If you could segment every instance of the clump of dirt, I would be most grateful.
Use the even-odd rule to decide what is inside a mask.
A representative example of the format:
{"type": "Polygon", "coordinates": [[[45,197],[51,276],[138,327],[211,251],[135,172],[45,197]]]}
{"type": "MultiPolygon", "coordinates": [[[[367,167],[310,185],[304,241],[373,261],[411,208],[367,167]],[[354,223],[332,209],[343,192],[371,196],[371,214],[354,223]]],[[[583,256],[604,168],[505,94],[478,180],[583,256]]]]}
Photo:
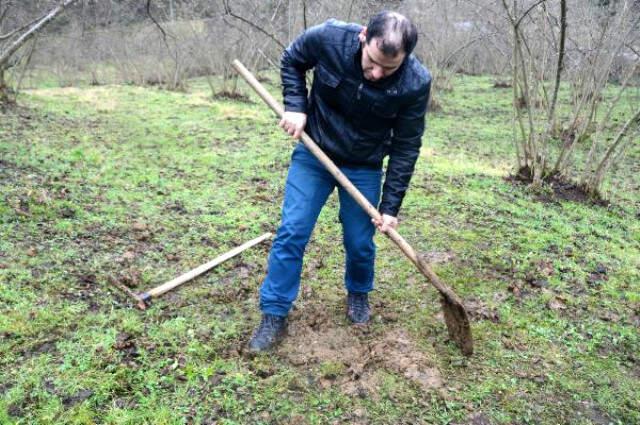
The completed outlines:
{"type": "Polygon", "coordinates": [[[495,308],[491,308],[484,302],[478,299],[474,298],[470,298],[465,301],[465,306],[469,314],[473,319],[478,320],[487,320],[491,321],[495,323],[499,323],[501,319],[499,314],[495,308]]]}
{"type": "Polygon", "coordinates": [[[428,252],[422,253],[421,256],[424,260],[431,264],[438,264],[447,263],[457,258],[453,252],[445,251],[440,251],[434,250],[428,252]]]}
{"type": "Polygon", "coordinates": [[[575,202],[586,203],[590,202],[606,206],[607,202],[601,199],[592,197],[581,187],[572,182],[571,182],[559,177],[554,177],[548,182],[556,198],[575,202]]]}
{"type": "Polygon", "coordinates": [[[132,289],[140,287],[143,281],[142,276],[142,272],[136,268],[130,266],[129,268],[121,270],[115,275],[111,274],[106,277],[110,283],[117,285],[119,283],[127,287],[132,289]]]}
{"type": "Polygon", "coordinates": [[[213,97],[214,99],[231,100],[249,104],[253,104],[254,103],[248,96],[238,92],[226,90],[222,90],[214,94],[213,97]]]}
{"type": "Polygon", "coordinates": [[[138,349],[136,345],[135,337],[127,333],[119,333],[116,338],[113,349],[119,351],[122,357],[121,358],[122,363],[130,365],[134,365],[139,355],[138,349]]]}
{"type": "Polygon", "coordinates": [[[43,354],[54,354],[57,352],[56,341],[55,339],[50,339],[38,343],[31,347],[23,350],[19,352],[19,355],[25,360],[30,358],[36,356],[43,354]]]}
{"type": "Polygon", "coordinates": [[[597,425],[606,425],[614,423],[614,420],[609,417],[606,412],[602,410],[596,405],[588,401],[580,401],[576,406],[576,412],[579,412],[577,419],[587,418],[592,424],[597,425]]]}
{"type": "Polygon", "coordinates": [[[426,352],[415,343],[404,329],[391,329],[381,334],[374,332],[369,328],[350,325],[322,306],[310,304],[294,311],[290,316],[289,335],[278,349],[279,355],[295,367],[312,370],[315,375],[310,379],[322,388],[337,387],[347,395],[363,397],[377,397],[380,389],[380,369],[401,375],[424,390],[440,389],[444,385],[442,377],[434,361],[435,353],[426,352]]]}
{"type": "Polygon", "coordinates": [[[258,285],[255,281],[255,276],[257,276],[257,266],[240,261],[234,265],[232,270],[218,279],[216,279],[216,284],[211,286],[211,288],[206,296],[209,302],[216,304],[228,304],[249,298],[254,294],[258,285]]]}
{"type": "Polygon", "coordinates": [[[319,364],[326,362],[341,362],[344,366],[358,374],[357,370],[362,370],[369,360],[369,348],[362,343],[356,334],[346,327],[337,327],[328,322],[326,315],[311,314],[308,320],[292,320],[289,326],[289,335],[282,346],[281,352],[287,360],[295,366],[319,364]]]}
{"type": "Polygon", "coordinates": [[[177,200],[171,202],[169,202],[164,205],[163,209],[167,212],[174,212],[183,215],[188,213],[188,211],[185,206],[181,201],[177,200]]]}
{"type": "Polygon", "coordinates": [[[463,423],[453,423],[450,425],[490,425],[493,423],[489,417],[482,412],[475,412],[470,414],[463,423]]]}
{"type": "Polygon", "coordinates": [[[442,387],[444,383],[440,373],[436,366],[433,353],[428,356],[425,352],[420,350],[404,329],[393,329],[386,333],[382,341],[374,346],[372,352],[375,359],[379,359],[386,367],[394,371],[403,375],[420,386],[424,390],[442,387]]]}
{"type": "Polygon", "coordinates": [[[496,80],[493,85],[493,88],[511,88],[512,86],[511,82],[502,80],[496,80]]]}
{"type": "Polygon", "coordinates": [[[91,397],[95,393],[91,390],[87,389],[83,389],[72,395],[63,398],[62,402],[66,409],[73,406],[86,400],[91,397]]]}

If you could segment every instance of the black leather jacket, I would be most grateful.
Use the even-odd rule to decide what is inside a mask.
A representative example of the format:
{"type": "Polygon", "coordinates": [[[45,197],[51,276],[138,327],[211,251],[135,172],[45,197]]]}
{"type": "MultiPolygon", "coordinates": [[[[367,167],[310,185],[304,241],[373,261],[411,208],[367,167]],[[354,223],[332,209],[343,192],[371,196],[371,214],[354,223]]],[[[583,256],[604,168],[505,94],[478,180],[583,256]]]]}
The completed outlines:
{"type": "Polygon", "coordinates": [[[408,56],[399,69],[390,76],[374,83],[364,79],[361,64],[361,48],[358,36],[362,26],[329,20],[304,32],[284,51],[281,61],[281,72],[285,111],[303,112],[308,115],[306,130],[327,155],[339,165],[381,168],[385,156],[390,155],[379,209],[381,213],[396,216],[412,175],[418,157],[425,125],[425,118],[431,83],[431,77],[427,69],[412,55],[408,56]],[[308,99],[304,73],[314,67],[314,75],[311,93],[308,99]]]}

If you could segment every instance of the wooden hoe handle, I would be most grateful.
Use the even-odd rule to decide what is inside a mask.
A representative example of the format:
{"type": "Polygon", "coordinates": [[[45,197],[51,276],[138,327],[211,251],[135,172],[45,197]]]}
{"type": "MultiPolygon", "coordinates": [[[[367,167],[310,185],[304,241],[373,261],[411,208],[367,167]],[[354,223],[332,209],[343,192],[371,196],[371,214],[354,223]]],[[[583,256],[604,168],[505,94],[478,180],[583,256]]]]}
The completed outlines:
{"type": "MultiPolygon", "coordinates": [[[[322,150],[317,145],[306,132],[303,132],[301,138],[304,144],[347,191],[360,206],[367,212],[369,216],[377,220],[381,220],[381,215],[378,211],[351,182],[322,150]]],[[[415,251],[405,239],[394,229],[390,229],[385,233],[403,252],[441,293],[457,303],[463,304],[459,297],[445,284],[441,281],[426,262],[419,257],[415,251]]],[[[242,63],[235,59],[232,64],[239,73],[279,117],[282,117],[284,111],[282,107],[242,63]]]]}

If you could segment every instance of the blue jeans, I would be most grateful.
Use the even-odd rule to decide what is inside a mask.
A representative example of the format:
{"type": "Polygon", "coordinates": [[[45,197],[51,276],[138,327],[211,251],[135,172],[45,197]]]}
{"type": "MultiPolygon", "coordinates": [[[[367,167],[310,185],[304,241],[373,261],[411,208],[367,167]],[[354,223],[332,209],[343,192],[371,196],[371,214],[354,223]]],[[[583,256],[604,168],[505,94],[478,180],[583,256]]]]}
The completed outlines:
{"type": "MultiPolygon", "coordinates": [[[[343,230],[343,242],[346,254],[345,285],[348,291],[366,293],[373,290],[374,266],[376,248],[373,239],[375,228],[368,215],[337,182],[334,178],[303,144],[299,143],[294,149],[286,183],[282,213],[282,220],[269,255],[267,274],[260,290],[260,307],[263,313],[286,316],[291,308],[299,290],[304,251],[321,210],[332,191],[338,185],[340,206],[339,216],[343,230]]],[[[373,205],[377,205],[380,196],[382,169],[340,167],[340,169],[373,205]]]]}

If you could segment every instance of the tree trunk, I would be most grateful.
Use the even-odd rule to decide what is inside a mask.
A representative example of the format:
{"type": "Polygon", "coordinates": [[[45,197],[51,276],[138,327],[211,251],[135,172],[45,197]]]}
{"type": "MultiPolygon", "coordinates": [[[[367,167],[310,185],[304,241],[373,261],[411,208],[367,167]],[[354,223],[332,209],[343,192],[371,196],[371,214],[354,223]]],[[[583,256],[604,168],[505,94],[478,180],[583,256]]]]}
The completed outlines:
{"type": "Polygon", "coordinates": [[[561,75],[564,67],[565,44],[567,25],[567,5],[566,0],[561,0],[560,5],[561,10],[560,27],[560,36],[559,49],[556,70],[554,88],[551,102],[549,110],[549,128],[552,132],[555,128],[556,120],[556,106],[561,79],[561,75]]]}
{"type": "Polygon", "coordinates": [[[605,175],[609,169],[613,164],[613,160],[616,156],[616,153],[624,148],[625,137],[631,132],[640,126],[640,107],[629,120],[625,124],[618,134],[615,140],[609,147],[591,177],[587,182],[586,189],[589,193],[601,195],[601,190],[605,175]]]}
{"type": "Polygon", "coordinates": [[[9,90],[5,80],[5,69],[2,67],[0,67],[0,105],[8,104],[10,99],[9,94],[9,90]]]}

